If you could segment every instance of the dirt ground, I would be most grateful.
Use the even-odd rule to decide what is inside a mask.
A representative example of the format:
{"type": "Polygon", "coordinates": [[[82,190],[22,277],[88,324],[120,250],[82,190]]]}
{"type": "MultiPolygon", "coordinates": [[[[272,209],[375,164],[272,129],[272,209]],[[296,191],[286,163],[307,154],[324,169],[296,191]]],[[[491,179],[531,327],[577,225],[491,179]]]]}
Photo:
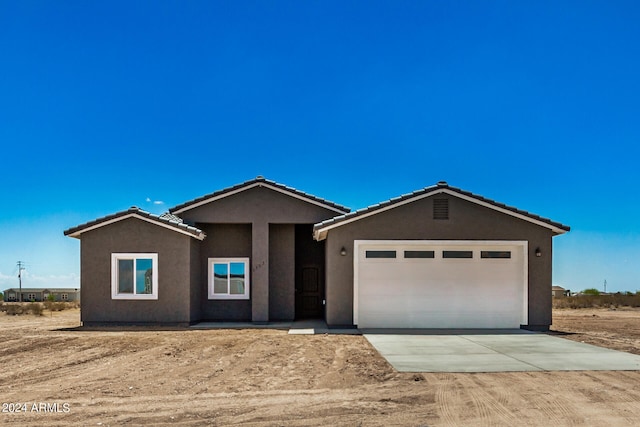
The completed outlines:
{"type": "MultiPolygon", "coordinates": [[[[637,426],[640,419],[640,371],[546,372],[466,374],[397,374],[361,336],[329,335],[289,335],[283,330],[160,330],[138,329],[86,330],[79,327],[78,309],[39,316],[0,316],[0,400],[2,404],[1,425],[184,425],[302,426],[313,425],[378,426],[507,426],[540,425],[637,426]]],[[[640,310],[563,310],[554,312],[554,333],[566,338],[640,354],[640,310]]]]}

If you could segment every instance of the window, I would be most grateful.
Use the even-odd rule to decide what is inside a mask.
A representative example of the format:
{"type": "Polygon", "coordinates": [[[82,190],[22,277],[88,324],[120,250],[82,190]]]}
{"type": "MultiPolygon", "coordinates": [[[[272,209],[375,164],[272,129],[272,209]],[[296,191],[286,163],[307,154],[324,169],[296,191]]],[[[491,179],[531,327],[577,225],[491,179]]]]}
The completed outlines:
{"type": "Polygon", "coordinates": [[[443,251],[443,258],[458,258],[456,259],[465,258],[473,258],[473,252],[471,251],[452,251],[454,250],[446,251],[447,250],[443,251]]]}
{"type": "Polygon", "coordinates": [[[36,295],[35,293],[29,293],[27,296],[27,300],[30,301],[35,301],[36,295]]]}
{"type": "Polygon", "coordinates": [[[367,258],[396,258],[396,251],[392,250],[367,250],[365,254],[366,259],[367,258]]]}
{"type": "Polygon", "coordinates": [[[449,199],[438,198],[433,200],[433,220],[449,220],[449,199]]]}
{"type": "Polygon", "coordinates": [[[507,259],[511,258],[511,252],[509,251],[481,251],[481,258],[500,259],[507,259]]]}
{"type": "Polygon", "coordinates": [[[61,296],[61,300],[64,301],[68,301],[68,294],[66,293],[62,293],[61,296]]]}
{"type": "Polygon", "coordinates": [[[406,250],[408,251],[404,251],[404,256],[406,259],[417,258],[434,258],[435,254],[433,250],[406,250]]]}
{"type": "Polygon", "coordinates": [[[119,253],[117,254],[112,254],[112,299],[131,299],[154,300],[158,300],[158,276],[157,272],[158,260],[158,255],[155,253],[119,253]]]}
{"type": "Polygon", "coordinates": [[[249,258],[209,258],[208,265],[208,295],[209,299],[219,299],[248,300],[250,284],[249,277],[249,258]]]}

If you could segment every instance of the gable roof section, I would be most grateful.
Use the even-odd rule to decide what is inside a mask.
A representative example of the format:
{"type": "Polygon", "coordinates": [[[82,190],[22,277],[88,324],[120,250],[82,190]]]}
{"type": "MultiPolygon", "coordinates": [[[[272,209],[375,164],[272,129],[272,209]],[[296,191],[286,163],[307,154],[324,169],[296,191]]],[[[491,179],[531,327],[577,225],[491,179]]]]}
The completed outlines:
{"type": "Polygon", "coordinates": [[[178,215],[184,212],[232,195],[257,187],[264,187],[321,207],[335,212],[342,215],[351,212],[349,208],[337,204],[284,185],[268,180],[261,176],[256,177],[256,178],[237,185],[220,190],[181,204],[169,209],[170,214],[178,215]]]}
{"type": "Polygon", "coordinates": [[[199,240],[203,240],[206,236],[202,230],[184,223],[178,218],[172,215],[168,215],[164,214],[160,216],[149,213],[134,206],[127,210],[103,217],[95,220],[69,229],[64,231],[64,235],[72,237],[79,238],[81,234],[110,224],[131,218],[134,218],[190,236],[199,240]]]}
{"type": "Polygon", "coordinates": [[[449,185],[445,182],[441,180],[438,184],[419,190],[358,210],[345,215],[338,216],[314,225],[314,238],[319,241],[325,239],[329,230],[412,202],[438,194],[448,194],[489,208],[497,211],[532,223],[549,229],[556,234],[562,234],[570,230],[570,227],[543,217],[518,209],[449,185]]]}

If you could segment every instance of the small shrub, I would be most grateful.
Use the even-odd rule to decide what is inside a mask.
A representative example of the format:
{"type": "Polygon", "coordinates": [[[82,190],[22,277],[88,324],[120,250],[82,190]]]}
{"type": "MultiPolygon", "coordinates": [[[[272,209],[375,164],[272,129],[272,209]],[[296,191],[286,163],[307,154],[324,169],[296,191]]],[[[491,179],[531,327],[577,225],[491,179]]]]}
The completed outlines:
{"type": "Polygon", "coordinates": [[[589,289],[585,289],[582,293],[585,295],[591,295],[596,296],[600,295],[600,291],[598,289],[592,288],[587,288],[589,289]]]}
{"type": "Polygon", "coordinates": [[[18,304],[9,304],[11,305],[7,305],[6,314],[9,315],[22,315],[24,311],[22,305],[18,304]]]}
{"type": "Polygon", "coordinates": [[[21,303],[4,303],[0,302],[0,312],[4,311],[9,315],[22,315],[30,313],[37,316],[40,316],[44,314],[44,310],[48,310],[52,312],[57,311],[61,311],[69,309],[79,308],[79,302],[76,301],[70,302],[57,301],[53,302],[48,300],[41,303],[37,302],[21,303]]]}
{"type": "Polygon", "coordinates": [[[56,301],[55,300],[55,295],[53,294],[49,294],[47,298],[47,301],[52,302],[56,301]]]}
{"type": "Polygon", "coordinates": [[[52,311],[60,311],[64,310],[68,308],[67,304],[63,302],[54,302],[52,306],[52,311]]]}
{"type": "Polygon", "coordinates": [[[54,311],[62,311],[66,309],[69,309],[77,307],[77,304],[67,302],[57,301],[59,302],[45,301],[44,303],[44,307],[45,309],[53,312],[54,311]]]}
{"type": "Polygon", "coordinates": [[[613,294],[615,295],[582,295],[563,298],[553,298],[553,308],[569,308],[573,309],[588,308],[613,307],[640,307],[640,295],[637,294],[633,295],[613,294]]]}
{"type": "Polygon", "coordinates": [[[43,315],[44,310],[41,304],[35,302],[31,302],[25,306],[25,313],[30,312],[34,315],[39,316],[43,315]]]}

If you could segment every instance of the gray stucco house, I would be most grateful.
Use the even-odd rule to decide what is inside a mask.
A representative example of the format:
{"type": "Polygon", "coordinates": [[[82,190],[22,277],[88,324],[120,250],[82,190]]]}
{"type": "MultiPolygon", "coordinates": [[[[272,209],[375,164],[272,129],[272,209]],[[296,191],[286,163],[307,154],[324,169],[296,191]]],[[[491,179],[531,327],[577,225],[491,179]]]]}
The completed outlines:
{"type": "Polygon", "coordinates": [[[442,183],[353,212],[342,206],[260,177],[216,192],[171,208],[167,214],[156,216],[135,207],[68,229],[64,234],[81,240],[82,324],[191,324],[203,321],[247,321],[260,323],[322,317],[330,327],[390,328],[523,328],[546,331],[551,323],[552,237],[570,231],[567,226],[442,183]]]}

